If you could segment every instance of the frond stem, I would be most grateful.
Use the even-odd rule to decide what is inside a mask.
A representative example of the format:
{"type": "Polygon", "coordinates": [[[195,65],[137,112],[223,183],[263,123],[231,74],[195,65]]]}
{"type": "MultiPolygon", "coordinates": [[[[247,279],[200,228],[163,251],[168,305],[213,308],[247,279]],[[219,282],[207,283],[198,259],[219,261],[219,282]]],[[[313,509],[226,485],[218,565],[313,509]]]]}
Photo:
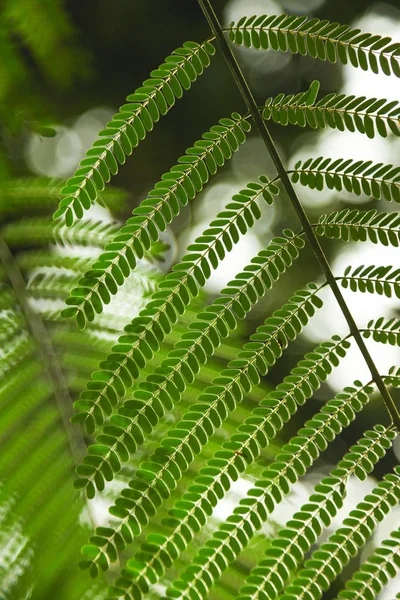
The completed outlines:
{"type": "Polygon", "coordinates": [[[330,287],[339,305],[350,330],[361,352],[375,382],[392,421],[400,431],[400,414],[384,383],[359,331],[355,321],[346,303],[323,250],[316,236],[287,173],[284,165],[271,136],[268,128],[260,113],[255,99],[235,57],[226,39],[222,28],[213,8],[210,0],[198,0],[207,21],[220,46],[223,55],[227,63],[248,110],[277,170],[279,176],[313,250],[314,254],[322,269],[330,287]]]}
{"type": "Polygon", "coordinates": [[[2,264],[24,314],[28,326],[41,357],[43,366],[47,373],[52,385],[54,395],[62,423],[66,432],[71,453],[75,463],[79,464],[81,457],[86,452],[86,445],[79,429],[70,425],[72,402],[67,385],[59,365],[48,333],[41,319],[30,307],[24,280],[9,248],[2,236],[0,236],[0,260],[2,264]]]}

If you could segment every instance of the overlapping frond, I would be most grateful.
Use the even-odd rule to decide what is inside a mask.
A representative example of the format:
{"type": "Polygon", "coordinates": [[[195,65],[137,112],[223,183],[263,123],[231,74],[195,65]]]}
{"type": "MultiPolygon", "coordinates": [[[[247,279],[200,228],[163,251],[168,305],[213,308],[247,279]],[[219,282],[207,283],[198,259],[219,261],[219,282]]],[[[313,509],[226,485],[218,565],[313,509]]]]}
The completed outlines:
{"type": "Polygon", "coordinates": [[[265,120],[271,120],[285,126],[289,124],[304,127],[309,126],[315,129],[333,128],[342,131],[359,132],[373,138],[377,135],[383,137],[387,137],[389,131],[396,136],[400,136],[400,104],[396,101],[388,101],[384,99],[358,97],[351,95],[331,93],[316,101],[315,94],[308,92],[286,95],[282,92],[274,98],[268,98],[262,111],[262,115],[265,120]]]}
{"type": "MultiPolygon", "coordinates": [[[[260,252],[245,269],[232,280],[217,299],[198,316],[198,320],[190,324],[188,332],[184,335],[174,354],[169,357],[142,392],[137,393],[133,406],[127,405],[126,410],[121,416],[125,427],[130,417],[134,417],[134,430],[137,421],[143,419],[148,429],[146,413],[162,416],[164,412],[179,395],[179,390],[184,388],[186,377],[190,380],[219,344],[221,337],[226,337],[237,325],[237,319],[243,318],[255,303],[290,266],[304,244],[302,238],[288,231],[285,238],[275,238],[266,249],[260,252]],[[142,408],[136,415],[136,406],[142,408]]],[[[140,371],[177,320],[185,306],[178,295],[173,295],[174,304],[168,302],[165,313],[158,311],[159,318],[155,321],[151,307],[149,316],[146,310],[125,328],[126,335],[122,336],[105,362],[100,366],[104,369],[93,374],[93,379],[74,406],[77,411],[74,421],[84,422],[89,432],[93,432],[98,424],[102,424],[105,415],[110,415],[118,400],[138,377],[140,371]]],[[[140,441],[143,436],[139,427],[137,436],[140,441]]],[[[163,305],[162,299],[156,303],[163,305]]]]}
{"type": "MultiPolygon", "coordinates": [[[[196,576],[208,590],[210,582],[214,585],[228,565],[249,542],[273,508],[311,466],[337,435],[355,419],[356,415],[366,404],[373,389],[370,384],[364,385],[357,381],[354,387],[349,387],[325,404],[321,411],[308,421],[284,447],[267,470],[261,473],[262,479],[248,492],[246,497],[194,557],[193,564],[201,565],[203,573],[196,576]]],[[[114,597],[129,599],[141,597],[189,544],[207,520],[218,500],[224,497],[230,486],[230,480],[238,478],[241,467],[249,465],[251,456],[242,441],[234,453],[246,457],[239,460],[232,455],[232,465],[220,452],[206,465],[211,469],[208,482],[203,481],[204,476],[197,477],[183,497],[169,513],[169,518],[165,523],[171,532],[168,536],[150,535],[133,560],[129,561],[113,591],[114,597]]],[[[255,418],[260,410],[254,409],[254,416],[248,420],[255,428],[251,435],[261,444],[262,437],[255,425],[255,418]]],[[[266,428],[264,423],[263,435],[268,439],[275,433],[273,427],[266,428]]],[[[257,425],[263,423],[259,417],[257,425]]]]}
{"type": "Polygon", "coordinates": [[[229,32],[229,39],[236,44],[259,49],[269,49],[297,54],[307,55],[320,60],[334,63],[338,61],[345,65],[347,64],[377,73],[382,72],[387,75],[394,75],[400,78],[400,44],[394,41],[389,37],[364,33],[359,29],[353,29],[349,26],[327,20],[302,16],[282,14],[278,16],[274,15],[267,15],[243,17],[237,22],[230,25],[229,32]]]}
{"type": "MultiPolygon", "coordinates": [[[[178,164],[171,168],[154,187],[140,206],[133,210],[133,216],[129,218],[126,224],[106,247],[104,252],[92,266],[79,283],[79,287],[73,289],[70,296],[65,302],[70,306],[62,312],[65,317],[75,317],[78,327],[83,329],[88,321],[92,321],[97,313],[102,312],[104,304],[109,303],[111,295],[115,294],[126,278],[135,267],[137,262],[150,247],[152,241],[157,241],[160,233],[180,212],[182,206],[184,206],[200,192],[209,179],[232,155],[246,139],[246,134],[250,128],[246,118],[234,113],[231,118],[221,119],[219,125],[214,126],[179,159],[178,164]]],[[[240,195],[240,201],[232,203],[236,208],[246,200],[246,196],[255,190],[250,188],[240,195]]],[[[250,208],[246,213],[250,223],[252,219],[250,208]]],[[[256,193],[259,189],[258,184],[254,184],[256,193]]],[[[235,236],[234,225],[230,236],[235,236]]],[[[242,224],[244,219],[240,214],[239,218],[242,224]]],[[[209,265],[205,260],[204,269],[209,265]]],[[[266,196],[272,195],[265,191],[266,196]]]]}
{"type": "Polygon", "coordinates": [[[319,600],[331,583],[343,570],[350,561],[352,557],[356,556],[372,535],[376,527],[380,523],[393,507],[397,506],[400,499],[400,487],[399,468],[395,467],[394,473],[383,476],[383,481],[379,483],[349,515],[343,522],[344,526],[340,528],[333,534],[305,561],[304,566],[282,596],[282,600],[319,600]]]}
{"type": "MultiPolygon", "coordinates": [[[[282,592],[291,572],[301,564],[306,554],[343,505],[346,492],[346,483],[351,474],[364,477],[373,470],[374,466],[391,446],[396,434],[392,429],[377,424],[374,429],[366,434],[349,452],[331,473],[329,477],[323,478],[309,499],[278,534],[267,551],[266,556],[252,572],[239,592],[239,600],[256,600],[267,596],[272,600],[282,592]]],[[[390,508],[397,505],[400,498],[400,477],[397,473],[386,475],[370,495],[351,512],[349,517],[344,520],[345,527],[336,531],[305,563],[305,568],[311,567],[306,577],[306,571],[301,572],[285,590],[284,598],[303,598],[320,598],[328,580],[323,579],[323,568],[329,569],[330,577],[335,577],[352,556],[356,554],[370,536],[377,523],[381,521],[390,508]]]]}
{"type": "Polygon", "coordinates": [[[335,159],[319,157],[315,159],[311,158],[296,163],[293,170],[289,172],[294,183],[300,182],[304,186],[322,191],[325,186],[329,189],[334,189],[340,192],[344,190],[359,196],[363,194],[378,199],[382,198],[389,201],[400,202],[400,168],[390,164],[376,163],[369,161],[346,159],[335,159]]]}
{"type": "MultiPolygon", "coordinates": [[[[119,549],[132,541],[148,523],[150,517],[175,488],[178,481],[204,445],[226,418],[228,411],[233,410],[235,403],[225,377],[218,387],[213,386],[199,398],[199,404],[179,422],[176,428],[169,432],[162,444],[136,472],[136,478],[130,482],[130,489],[125,489],[110,510],[111,514],[120,520],[115,527],[91,538],[91,545],[83,547],[85,559],[83,566],[90,569],[92,575],[96,576],[99,568],[105,570],[117,559],[119,549]],[[192,412],[199,413],[196,417],[192,412]]],[[[265,447],[269,438],[273,438],[283,425],[313,393],[327,377],[333,366],[337,365],[350,345],[347,338],[334,337],[331,341],[322,344],[311,353],[307,354],[277,388],[261,403],[260,410],[255,412],[256,426],[251,419],[231,440],[229,458],[231,462],[233,456],[252,456],[249,463],[260,454],[260,445],[265,447]],[[238,451],[238,446],[244,441],[243,451],[238,451]],[[263,441],[259,442],[256,436],[257,432],[263,441]]],[[[259,381],[259,374],[252,377],[256,385],[259,381]]],[[[240,359],[231,366],[238,366],[244,359],[240,359]]],[[[275,357],[270,350],[273,365],[275,357]]],[[[221,466],[230,461],[225,459],[221,466]]],[[[242,386],[246,385],[242,379],[242,386]]]]}
{"type": "Polygon", "coordinates": [[[400,530],[398,529],[391,532],[390,536],[382,541],[380,545],[366,561],[362,564],[360,569],[346,582],[344,589],[339,592],[336,600],[374,600],[391,578],[396,576],[400,568],[400,530]]]}
{"type": "Polygon", "coordinates": [[[132,94],[127,97],[127,103],[120,107],[119,111],[99,134],[99,138],[86,153],[86,157],[81,162],[73,177],[67,181],[61,192],[64,196],[54,217],[63,217],[67,226],[71,226],[75,220],[80,219],[98,197],[98,192],[104,189],[105,185],[119,170],[118,164],[124,164],[126,159],[152,129],[157,121],[172,108],[178,98],[182,97],[184,91],[189,89],[210,63],[210,56],[215,53],[212,44],[207,41],[201,44],[187,42],[171,54],[159,68],[151,72],[150,77],[132,94]]]}

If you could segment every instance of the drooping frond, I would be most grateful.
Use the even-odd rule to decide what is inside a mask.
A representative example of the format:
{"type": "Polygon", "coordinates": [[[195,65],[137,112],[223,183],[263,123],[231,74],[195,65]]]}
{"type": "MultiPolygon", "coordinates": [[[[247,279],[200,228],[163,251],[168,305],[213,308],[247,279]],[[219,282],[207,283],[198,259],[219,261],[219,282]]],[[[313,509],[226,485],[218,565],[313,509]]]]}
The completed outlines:
{"type": "Polygon", "coordinates": [[[375,293],[379,295],[384,295],[390,298],[394,295],[400,299],[400,268],[395,269],[391,266],[380,266],[370,265],[368,266],[362,265],[355,268],[349,266],[346,268],[343,276],[339,278],[341,284],[344,288],[348,288],[352,291],[358,291],[362,292],[375,293]]]}
{"type": "MultiPolygon", "coordinates": [[[[164,231],[169,223],[179,214],[182,206],[184,206],[200,192],[209,179],[232,155],[246,139],[246,134],[250,128],[246,118],[234,113],[230,119],[221,119],[219,125],[214,126],[179,159],[178,164],[171,168],[154,187],[140,206],[134,209],[131,217],[109,244],[105,245],[105,251],[92,266],[79,283],[79,287],[73,289],[70,296],[65,302],[70,306],[62,313],[66,317],[75,317],[78,327],[83,330],[87,321],[94,320],[95,314],[103,311],[103,303],[107,303],[111,295],[116,294],[118,289],[136,266],[137,260],[143,257],[145,251],[149,249],[152,241],[158,241],[160,231],[164,231]]],[[[235,202],[237,210],[243,209],[242,203],[247,200],[248,192],[253,193],[251,189],[242,193],[241,202],[235,202]]],[[[209,265],[205,260],[204,269],[209,265]]],[[[240,213],[237,217],[244,221],[240,213]]],[[[175,302],[180,302],[178,295],[175,302]]]]}
{"type": "MultiPolygon", "coordinates": [[[[114,528],[110,528],[107,534],[93,536],[90,540],[91,544],[82,548],[86,560],[81,564],[86,568],[90,568],[92,576],[96,576],[99,568],[106,570],[117,559],[119,547],[123,547],[139,534],[148,523],[150,517],[175,488],[176,484],[208,439],[223,422],[229,410],[234,409],[234,403],[228,405],[230,388],[221,400],[217,394],[226,389],[220,385],[217,389],[213,386],[200,397],[198,406],[193,408],[202,415],[194,417],[191,411],[165,437],[162,444],[136,472],[136,478],[130,482],[130,488],[124,490],[109,512],[120,520],[114,528]]],[[[240,454],[245,457],[249,452],[253,460],[258,456],[260,451],[254,430],[259,431],[265,447],[269,437],[273,438],[282,426],[313,393],[327,376],[333,366],[337,365],[350,345],[347,338],[334,337],[331,341],[322,344],[306,356],[276,390],[270,393],[266,400],[261,403],[261,411],[254,414],[262,421],[255,427],[250,423],[250,431],[245,430],[232,438],[233,444],[230,448],[234,455],[237,451],[237,446],[245,437],[247,443],[240,454]]],[[[259,381],[258,375],[255,384],[259,381]]]]}
{"type": "MultiPolygon", "coordinates": [[[[369,395],[373,389],[369,384],[362,386],[358,381],[353,388],[348,388],[326,403],[319,413],[306,423],[288,443],[267,470],[261,473],[262,478],[248,491],[247,496],[199,551],[192,562],[201,566],[203,574],[197,576],[204,586],[209,589],[209,582],[215,583],[229,564],[248,543],[275,506],[297,481],[306,472],[341,431],[351,423],[369,400],[369,395]]],[[[222,451],[226,449],[225,455],[219,451],[207,465],[209,481],[204,481],[204,474],[197,478],[183,497],[170,512],[166,523],[171,532],[168,536],[150,535],[141,550],[123,571],[123,577],[117,580],[113,596],[127,600],[142,597],[181,552],[182,545],[187,546],[206,522],[217,501],[224,497],[230,486],[230,480],[238,477],[243,468],[252,462],[252,454],[246,451],[243,439],[228,461],[226,454],[229,450],[229,443],[222,446],[222,451]],[[176,519],[176,510],[180,511],[180,518],[176,519]],[[144,562],[143,552],[147,558],[144,562]]],[[[256,433],[255,420],[259,410],[254,409],[254,415],[247,421],[253,425],[251,436],[261,445],[263,439],[258,429],[256,433]]],[[[275,431],[270,427],[263,430],[263,434],[268,440],[275,431]]],[[[263,421],[259,416],[257,426],[263,421]]]]}
{"type": "MultiPolygon", "coordinates": [[[[239,600],[257,600],[265,594],[272,600],[282,592],[292,570],[301,565],[305,555],[316,541],[324,528],[328,526],[341,507],[346,493],[346,482],[351,475],[366,474],[371,472],[378,460],[386,454],[396,435],[392,429],[377,424],[373,431],[367,433],[349,452],[331,473],[329,477],[323,478],[309,499],[278,534],[277,538],[273,540],[265,558],[253,569],[239,593],[239,600]]],[[[330,561],[331,568],[340,570],[358,550],[370,536],[377,523],[381,521],[390,508],[396,505],[400,498],[400,478],[397,473],[385,476],[383,480],[366,499],[353,510],[344,522],[345,528],[337,530],[326,543],[322,545],[305,564],[309,564],[313,571],[305,582],[303,577],[297,579],[285,589],[284,598],[292,598],[292,591],[296,599],[303,598],[309,600],[315,596],[305,595],[311,585],[316,598],[320,598],[321,589],[314,580],[314,566],[319,566],[315,571],[316,576],[322,570],[328,555],[336,554],[339,561],[330,561]]]]}
{"type": "Polygon", "coordinates": [[[344,241],[363,242],[368,240],[375,244],[390,245],[398,247],[400,238],[400,215],[395,212],[379,212],[374,209],[367,211],[361,211],[357,209],[344,209],[339,211],[335,211],[329,214],[322,215],[315,227],[315,234],[333,239],[340,239],[344,241]]]}
{"type": "Polygon", "coordinates": [[[76,219],[81,219],[85,210],[88,210],[110,178],[118,172],[118,164],[124,164],[126,159],[153,128],[155,123],[174,106],[176,100],[182,96],[185,90],[189,89],[210,63],[210,56],[215,53],[212,44],[207,41],[201,44],[187,42],[171,54],[159,68],[151,72],[150,77],[132,94],[127,97],[127,103],[120,107],[119,111],[99,134],[99,138],[86,153],[86,157],[81,162],[73,177],[69,179],[61,191],[64,196],[54,217],[63,217],[67,226],[71,226],[76,219]]]}
{"type": "Polygon", "coordinates": [[[289,124],[305,127],[308,125],[314,129],[322,129],[329,128],[352,132],[357,131],[371,138],[376,136],[387,137],[389,131],[400,137],[400,107],[397,101],[388,101],[384,99],[357,97],[351,95],[331,93],[317,101],[314,94],[306,92],[293,95],[278,94],[275,98],[268,98],[262,111],[262,115],[265,120],[271,120],[285,126],[289,124]]]}
{"type": "Polygon", "coordinates": [[[394,473],[384,476],[383,481],[378,484],[350,514],[343,522],[344,527],[337,530],[305,561],[304,566],[282,596],[282,600],[319,600],[330,582],[338,576],[350,561],[352,557],[356,556],[372,535],[376,527],[380,523],[393,507],[397,506],[400,499],[400,486],[399,467],[395,467],[394,473]]]}
{"type": "Polygon", "coordinates": [[[295,183],[299,182],[304,186],[322,191],[325,186],[332,190],[334,189],[340,192],[344,190],[359,196],[363,194],[379,199],[384,199],[390,201],[400,202],[400,167],[367,161],[347,159],[335,159],[319,157],[315,159],[311,158],[296,163],[293,170],[289,171],[292,175],[291,180],[295,183]]]}
{"type": "MultiPolygon", "coordinates": [[[[304,244],[302,238],[288,231],[286,238],[276,238],[252,260],[250,264],[229,283],[220,296],[198,316],[198,320],[190,324],[188,333],[184,334],[174,354],[161,366],[161,370],[151,379],[149,388],[138,394],[133,406],[127,405],[126,410],[121,416],[125,427],[130,416],[134,417],[132,425],[136,431],[138,419],[143,419],[148,428],[146,413],[163,416],[165,408],[170,409],[183,386],[186,376],[189,381],[220,343],[220,339],[236,328],[238,319],[243,318],[255,304],[297,257],[304,244]],[[136,415],[135,406],[141,407],[136,415]]],[[[153,310],[148,317],[146,310],[125,328],[126,335],[122,336],[105,362],[101,365],[102,371],[94,372],[93,379],[74,406],[77,411],[73,421],[84,422],[88,432],[94,432],[97,424],[102,424],[105,415],[110,415],[118,400],[138,377],[140,371],[177,320],[184,307],[178,295],[173,296],[175,304],[169,303],[166,308],[166,313],[159,312],[159,321],[153,320],[153,310]]],[[[137,437],[142,441],[143,435],[139,426],[137,437]]]]}
{"type": "Polygon", "coordinates": [[[391,37],[385,37],[368,33],[363,33],[358,29],[351,29],[348,25],[302,16],[282,14],[278,16],[270,15],[243,17],[236,23],[232,23],[229,29],[229,37],[232,42],[244,46],[285,52],[298,53],[334,63],[338,61],[345,65],[350,64],[363,70],[370,70],[375,73],[382,72],[388,75],[393,74],[400,78],[400,66],[399,62],[400,44],[392,41],[391,37]]]}
{"type": "Polygon", "coordinates": [[[346,583],[344,589],[339,592],[336,600],[374,600],[391,578],[396,576],[400,568],[400,529],[391,532],[390,536],[382,541],[380,545],[368,559],[362,564],[360,569],[346,583]]]}

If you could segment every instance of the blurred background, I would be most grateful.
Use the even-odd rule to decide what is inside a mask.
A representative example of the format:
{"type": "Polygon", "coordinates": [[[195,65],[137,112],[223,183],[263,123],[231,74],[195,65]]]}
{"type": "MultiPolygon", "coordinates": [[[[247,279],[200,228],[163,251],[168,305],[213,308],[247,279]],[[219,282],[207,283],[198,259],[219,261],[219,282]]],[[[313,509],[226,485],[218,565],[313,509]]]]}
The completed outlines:
{"type": "MultiPolygon", "coordinates": [[[[3,0],[0,4],[0,177],[3,183],[22,177],[34,176],[64,179],[70,177],[96,136],[129,95],[177,47],[187,40],[201,41],[210,35],[196,1],[180,0],[144,1],[74,0],[3,0]],[[46,127],[54,128],[55,136],[46,137],[46,127]]],[[[206,130],[233,111],[244,112],[243,103],[220,56],[216,56],[211,67],[135,151],[111,183],[126,192],[126,201],[110,211],[97,207],[91,210],[93,217],[108,222],[126,219],[155,183],[206,130]]],[[[260,105],[280,92],[293,93],[306,90],[315,78],[321,82],[320,96],[333,91],[398,101],[400,89],[399,80],[288,53],[235,49],[237,57],[260,105]]],[[[159,267],[165,273],[237,191],[261,175],[275,176],[274,169],[258,136],[252,133],[250,139],[173,223],[163,238],[169,247],[159,267]]],[[[214,5],[225,27],[245,14],[302,14],[337,21],[400,40],[400,1],[336,0],[214,0],[214,5]]],[[[270,124],[270,130],[286,165],[293,166],[297,160],[315,156],[370,159],[376,162],[399,164],[400,149],[398,138],[370,140],[360,134],[332,130],[320,131],[270,124]]],[[[237,245],[206,284],[207,301],[211,300],[225,284],[284,228],[300,229],[288,199],[283,192],[272,206],[263,206],[263,216],[237,245]]],[[[312,320],[299,340],[268,375],[268,387],[280,382],[306,351],[335,334],[347,333],[346,326],[329,291],[324,294],[325,307],[312,320]]],[[[309,250],[300,258],[300,266],[285,276],[251,313],[241,333],[243,340],[295,291],[310,281],[321,281],[320,270],[309,250]]],[[[342,274],[347,265],[399,265],[398,248],[324,241],[324,246],[336,274],[342,274]]],[[[368,372],[357,349],[350,350],[348,360],[336,369],[314,398],[285,431],[284,440],[327,399],[355,379],[368,380],[368,372]]],[[[318,192],[298,187],[298,192],[311,221],[315,222],[322,213],[346,207],[393,209],[387,202],[328,190],[318,192]]],[[[400,300],[350,293],[345,296],[361,327],[373,318],[400,316],[400,300]]],[[[375,423],[381,406],[374,402],[328,451],[320,468],[324,472],[365,429],[375,423]]],[[[369,348],[382,374],[399,360],[398,349],[372,344],[369,348]]],[[[245,492],[250,483],[242,479],[216,515],[217,521],[245,492]]],[[[99,525],[106,517],[100,500],[92,505],[99,525]]],[[[349,507],[354,505],[360,494],[359,483],[349,490],[349,507]]],[[[288,515],[286,506],[274,518],[283,525],[288,515]]],[[[131,304],[128,297],[119,308],[123,315],[131,304]]],[[[295,497],[288,502],[293,508],[300,500],[295,497]]],[[[398,584],[382,598],[390,599],[398,584]]],[[[311,490],[305,482],[304,499],[311,490]]],[[[127,314],[128,321],[136,314],[127,314]]]]}

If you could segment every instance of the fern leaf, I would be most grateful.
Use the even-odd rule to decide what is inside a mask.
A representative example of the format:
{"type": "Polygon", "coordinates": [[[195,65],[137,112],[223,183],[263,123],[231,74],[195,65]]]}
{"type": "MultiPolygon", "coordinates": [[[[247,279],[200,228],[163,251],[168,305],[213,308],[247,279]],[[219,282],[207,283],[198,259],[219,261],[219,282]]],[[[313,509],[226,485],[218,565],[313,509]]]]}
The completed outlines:
{"type": "Polygon", "coordinates": [[[400,529],[391,532],[389,537],[385,539],[369,558],[362,564],[360,569],[347,581],[343,590],[339,592],[336,600],[374,600],[391,578],[395,577],[400,568],[400,529]]]}
{"type": "Polygon", "coordinates": [[[400,499],[400,485],[399,468],[395,467],[394,473],[386,475],[383,479],[350,514],[343,522],[344,526],[331,535],[325,543],[306,560],[304,567],[282,596],[282,600],[319,600],[333,579],[339,575],[350,561],[366,543],[373,533],[378,523],[380,523],[393,507],[397,505],[400,499]]]}
{"type": "Polygon", "coordinates": [[[391,38],[362,32],[358,29],[351,29],[348,25],[302,16],[281,14],[281,15],[243,17],[236,23],[232,23],[229,29],[229,39],[236,44],[244,46],[285,52],[298,53],[334,63],[338,61],[345,65],[348,63],[365,71],[370,70],[375,73],[382,72],[387,75],[394,75],[400,78],[400,66],[399,62],[400,44],[393,42],[391,38]]]}
{"type": "MultiPolygon", "coordinates": [[[[261,475],[261,479],[247,494],[247,498],[241,501],[239,505],[195,556],[191,563],[201,565],[204,575],[198,577],[208,589],[208,572],[214,585],[228,565],[248,543],[280,498],[290,490],[292,485],[308,470],[319,456],[341,431],[351,423],[369,400],[369,395],[373,389],[370,384],[362,385],[357,381],[354,388],[348,388],[326,403],[319,413],[313,416],[282,449],[272,464],[261,475]]],[[[217,469],[218,476],[208,475],[210,481],[203,482],[204,476],[197,477],[176,507],[183,513],[178,521],[173,508],[164,525],[173,531],[167,536],[150,535],[142,549],[123,571],[123,577],[117,580],[113,596],[127,600],[141,598],[148,588],[181,552],[182,542],[186,546],[193,540],[199,527],[206,522],[214,507],[230,487],[230,478],[237,478],[244,461],[236,459],[235,454],[241,456],[245,450],[243,440],[229,461],[224,454],[217,452],[215,458],[208,462],[207,467],[217,469]],[[222,469],[222,459],[227,463],[222,469]],[[146,561],[142,560],[145,551],[146,561]]],[[[247,422],[253,423],[259,412],[256,408],[247,422]]],[[[251,435],[260,442],[260,435],[254,430],[251,435]]],[[[251,455],[245,453],[245,461],[249,465],[251,455]]],[[[229,443],[222,446],[222,450],[229,450],[229,443]]],[[[266,429],[264,433],[269,439],[270,433],[266,429]]]]}
{"type": "Polygon", "coordinates": [[[86,246],[102,247],[113,239],[113,236],[118,232],[119,228],[115,222],[107,223],[103,221],[81,221],[73,230],[69,230],[62,222],[58,223],[49,223],[48,219],[39,217],[32,217],[34,218],[24,219],[11,223],[5,226],[2,231],[5,241],[13,247],[22,245],[43,246],[49,243],[58,243],[62,245],[75,244],[86,246]]]}
{"type": "Polygon", "coordinates": [[[335,159],[319,157],[315,159],[311,158],[297,162],[293,170],[289,171],[292,175],[293,183],[299,182],[304,186],[322,191],[325,186],[332,190],[334,189],[340,192],[344,190],[359,196],[363,194],[379,199],[383,198],[388,201],[400,202],[400,167],[395,167],[391,164],[375,163],[368,161],[345,159],[335,159]]]}
{"type": "Polygon", "coordinates": [[[65,317],[75,316],[77,324],[80,329],[84,328],[87,321],[92,321],[97,313],[103,311],[103,306],[118,289],[128,275],[136,267],[137,258],[142,258],[152,241],[158,241],[160,231],[164,231],[169,223],[180,213],[181,208],[200,191],[210,178],[232,155],[246,139],[246,134],[250,128],[246,118],[234,113],[231,119],[221,119],[219,125],[212,127],[210,131],[203,135],[203,139],[195,143],[169,172],[163,176],[139,207],[133,210],[133,215],[112,241],[85,275],[66,301],[69,306],[63,313],[65,317]]]}
{"type": "Polygon", "coordinates": [[[397,101],[389,102],[384,99],[357,97],[350,95],[332,93],[322,98],[317,102],[307,103],[309,91],[294,95],[286,95],[282,93],[274,98],[268,98],[265,103],[265,107],[262,111],[262,115],[265,120],[271,120],[285,126],[289,124],[305,127],[308,125],[314,129],[322,129],[329,128],[352,132],[357,131],[373,139],[377,133],[380,137],[387,137],[389,131],[400,137],[400,107],[397,101]]]}
{"type": "MultiPolygon", "coordinates": [[[[223,295],[216,300],[199,316],[199,320],[191,324],[175,354],[166,360],[159,371],[137,396],[132,406],[126,405],[126,411],[117,419],[126,426],[130,416],[135,415],[132,425],[135,431],[137,419],[143,419],[148,429],[146,413],[160,416],[173,405],[174,400],[184,388],[184,381],[193,377],[192,370],[196,373],[200,366],[220,343],[220,337],[226,337],[229,331],[237,327],[237,318],[242,318],[273,283],[292,264],[304,242],[300,237],[288,232],[288,238],[274,238],[266,250],[260,252],[244,270],[222,291],[223,295]],[[134,407],[141,405],[141,410],[136,414],[134,407]],[[156,390],[156,398],[152,396],[151,390],[156,390]]],[[[102,366],[103,370],[94,375],[93,380],[74,406],[77,410],[74,421],[84,422],[89,433],[93,433],[97,424],[102,424],[105,415],[110,415],[118,400],[132,384],[158,345],[170,331],[183,309],[183,303],[179,302],[179,296],[175,296],[175,307],[170,303],[165,317],[158,322],[154,320],[152,306],[149,315],[146,311],[125,328],[126,335],[122,336],[110,355],[102,366]]],[[[142,439],[141,427],[136,438],[142,439]]]]}
{"type": "Polygon", "coordinates": [[[340,239],[343,241],[359,241],[363,242],[368,240],[375,244],[381,243],[384,247],[391,245],[395,247],[399,247],[400,233],[400,217],[398,213],[379,212],[374,209],[367,211],[362,211],[355,209],[344,209],[327,214],[322,215],[319,220],[318,224],[314,226],[314,230],[318,235],[333,239],[340,239]]]}
{"type": "Polygon", "coordinates": [[[212,44],[207,41],[201,44],[187,42],[171,54],[159,68],[152,72],[150,78],[132,94],[127,97],[127,104],[121,106],[119,111],[99,134],[99,138],[86,153],[73,177],[67,181],[61,192],[64,196],[54,216],[56,218],[63,216],[67,226],[72,226],[75,219],[81,219],[85,210],[89,209],[91,205],[110,178],[118,172],[118,163],[123,164],[126,159],[151,130],[162,115],[166,114],[175,103],[192,84],[209,64],[211,55],[215,52],[212,44]]]}
{"type": "MultiPolygon", "coordinates": [[[[0,182],[0,213],[2,216],[7,215],[21,215],[26,210],[34,210],[42,213],[54,208],[60,197],[60,188],[65,184],[60,180],[41,177],[27,177],[23,178],[14,178],[0,182]]],[[[125,205],[127,194],[124,190],[109,186],[98,194],[97,202],[101,205],[113,211],[122,210],[125,205]]]]}
{"type": "Polygon", "coordinates": [[[374,293],[388,297],[392,297],[394,292],[396,297],[400,298],[400,269],[395,269],[391,266],[380,266],[370,265],[366,267],[362,265],[355,268],[347,267],[342,277],[339,277],[341,284],[344,288],[348,288],[352,291],[356,291],[374,293]]]}
{"type": "MultiPolygon", "coordinates": [[[[111,527],[107,535],[91,537],[91,545],[83,547],[83,553],[91,560],[84,561],[81,566],[91,569],[92,574],[96,574],[99,565],[102,569],[106,569],[109,563],[114,562],[117,551],[116,543],[127,526],[130,530],[130,539],[138,535],[156,509],[162,502],[163,498],[168,497],[194,458],[226,417],[228,410],[232,410],[235,404],[227,405],[227,394],[220,399],[215,392],[224,394],[225,382],[224,386],[212,387],[210,391],[199,398],[198,407],[193,407],[201,416],[194,417],[192,412],[186,414],[176,428],[171,431],[165,439],[165,444],[144,463],[136,473],[136,479],[130,482],[130,489],[124,490],[110,510],[111,514],[121,520],[113,530],[111,527]]],[[[256,426],[248,423],[244,431],[233,437],[229,446],[234,455],[244,438],[246,442],[243,448],[244,460],[250,453],[249,463],[260,455],[260,447],[254,432],[259,432],[264,446],[268,444],[268,437],[273,438],[287,420],[313,393],[327,377],[333,365],[337,365],[350,345],[347,339],[337,338],[320,345],[314,352],[307,355],[276,390],[267,397],[257,415],[261,422],[256,426]]]]}
{"type": "MultiPolygon", "coordinates": [[[[343,504],[346,481],[353,473],[363,478],[372,471],[379,458],[385,455],[396,435],[392,429],[378,425],[371,431],[366,433],[356,446],[352,447],[335,469],[315,487],[315,492],[279,533],[267,551],[266,556],[252,572],[239,592],[238,599],[243,600],[250,598],[256,600],[266,594],[272,600],[282,591],[292,569],[296,569],[321,533],[324,527],[328,526],[343,504]]],[[[342,548],[344,553],[339,556],[347,561],[365,541],[363,535],[357,537],[357,542],[352,541],[352,535],[356,536],[360,527],[365,524],[362,532],[368,538],[377,521],[381,520],[391,507],[396,505],[400,496],[400,478],[397,474],[386,476],[364,503],[359,504],[356,510],[352,511],[349,518],[344,521],[347,529],[339,530],[332,537],[333,546],[331,550],[336,550],[334,539],[339,540],[337,549],[342,548]],[[340,535],[346,531],[347,536],[340,535]],[[382,510],[378,509],[382,503],[382,510]]],[[[297,591],[297,600],[307,588],[292,584],[287,588],[285,595],[292,589],[297,591]]],[[[312,581],[312,577],[308,577],[306,585],[312,581]]],[[[319,548],[325,550],[325,543],[319,548]]],[[[338,565],[332,561],[330,565],[338,565]]],[[[314,596],[307,596],[308,600],[314,596]]]]}

